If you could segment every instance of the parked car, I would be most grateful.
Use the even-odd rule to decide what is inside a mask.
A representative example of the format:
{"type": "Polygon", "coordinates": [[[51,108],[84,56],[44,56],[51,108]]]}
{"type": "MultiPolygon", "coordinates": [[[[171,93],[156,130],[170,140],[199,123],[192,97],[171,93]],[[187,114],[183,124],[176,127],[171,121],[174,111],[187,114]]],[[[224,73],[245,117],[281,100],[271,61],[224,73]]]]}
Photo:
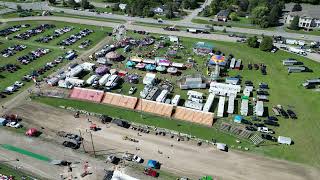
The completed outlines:
{"type": "Polygon", "coordinates": [[[269,134],[261,134],[261,137],[264,139],[269,140],[275,142],[277,141],[277,138],[269,134]]]}
{"type": "Polygon", "coordinates": [[[137,89],[136,87],[132,86],[129,90],[128,94],[130,95],[134,94],[137,89]]]}
{"type": "Polygon", "coordinates": [[[31,128],[27,130],[25,134],[27,136],[31,136],[29,137],[36,136],[37,136],[41,133],[35,128],[31,128]]]}
{"type": "Polygon", "coordinates": [[[287,113],[290,117],[290,118],[294,119],[298,119],[297,118],[296,114],[291,110],[289,109],[288,108],[287,113]]]}
{"type": "Polygon", "coordinates": [[[264,127],[264,124],[260,123],[254,123],[254,126],[259,127],[264,127]]]}
{"type": "Polygon", "coordinates": [[[265,120],[264,123],[268,125],[277,126],[279,126],[279,123],[275,121],[269,120],[265,120]]]}
{"type": "Polygon", "coordinates": [[[241,123],[249,125],[253,125],[253,123],[247,120],[243,119],[242,118],[241,123]]]}
{"type": "Polygon", "coordinates": [[[108,156],[106,162],[109,162],[116,165],[117,164],[118,164],[120,160],[121,159],[113,155],[109,155],[111,156],[108,156]]]}
{"type": "Polygon", "coordinates": [[[145,168],[144,170],[144,174],[150,176],[154,177],[158,177],[158,172],[155,170],[151,168],[145,168]]]}
{"type": "Polygon", "coordinates": [[[268,116],[268,118],[267,116],[268,120],[274,121],[278,121],[278,118],[273,116],[268,116]]]}
{"type": "Polygon", "coordinates": [[[144,161],[140,156],[136,155],[134,155],[133,158],[134,161],[138,163],[143,163],[144,161]]]}
{"type": "Polygon", "coordinates": [[[257,131],[264,133],[273,134],[274,134],[274,131],[273,131],[267,127],[258,127],[257,131]]]}
{"type": "Polygon", "coordinates": [[[22,126],[22,125],[15,121],[9,123],[7,123],[6,126],[16,128],[21,128],[22,126]]]}
{"type": "Polygon", "coordinates": [[[63,146],[74,149],[78,149],[80,146],[78,143],[70,141],[65,141],[61,144],[63,144],[63,146]]]}
{"type": "Polygon", "coordinates": [[[246,128],[245,126],[246,130],[253,131],[257,131],[257,128],[253,126],[246,126],[246,128]]]}

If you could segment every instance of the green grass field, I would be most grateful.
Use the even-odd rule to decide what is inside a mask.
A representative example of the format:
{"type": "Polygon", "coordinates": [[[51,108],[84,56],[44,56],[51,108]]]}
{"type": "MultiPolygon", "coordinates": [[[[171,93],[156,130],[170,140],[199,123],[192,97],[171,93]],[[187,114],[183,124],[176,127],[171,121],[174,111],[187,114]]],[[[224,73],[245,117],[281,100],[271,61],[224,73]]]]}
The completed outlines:
{"type": "MultiPolygon", "coordinates": [[[[110,28],[102,28],[98,27],[75,24],[68,23],[67,25],[63,23],[59,22],[49,22],[41,21],[37,22],[31,21],[27,21],[23,22],[31,24],[31,28],[36,26],[42,23],[46,23],[55,24],[56,26],[55,28],[48,30],[41,34],[39,34],[27,40],[19,40],[12,37],[16,34],[23,32],[27,30],[27,28],[23,28],[18,32],[15,33],[8,36],[10,40],[0,36],[0,42],[3,42],[0,45],[0,51],[11,46],[15,44],[23,44],[27,46],[27,49],[19,52],[13,56],[6,58],[1,57],[0,65],[4,65],[10,63],[15,64],[19,64],[21,68],[17,71],[15,73],[3,72],[0,73],[0,80],[1,78],[0,89],[1,91],[16,81],[20,81],[22,77],[32,71],[44,66],[47,62],[52,61],[59,56],[61,56],[69,50],[73,49],[78,51],[78,55],[94,46],[98,42],[105,37],[106,32],[112,31],[110,28]],[[88,28],[94,30],[94,33],[86,37],[65,49],[61,49],[57,44],[59,42],[73,34],[78,32],[83,28],[88,28]],[[32,62],[27,65],[21,65],[17,60],[17,58],[30,52],[38,48],[47,48],[51,50],[51,52],[36,60],[32,62]],[[49,34],[53,34],[54,30],[58,28],[64,27],[65,26],[71,26],[75,28],[73,30],[63,35],[58,38],[53,40],[48,43],[39,43],[34,40],[38,39],[38,38],[49,34]],[[92,41],[92,45],[84,49],[79,48],[80,43],[88,39],[92,41]]],[[[16,24],[22,24],[18,22],[11,22],[0,26],[0,30],[16,24]]],[[[45,76],[55,71],[52,69],[43,75],[45,76]]],[[[33,82],[30,82],[25,85],[23,89],[27,88],[33,82]]],[[[63,63],[58,65],[55,69],[57,69],[63,66],[63,63]]]]}
{"type": "Polygon", "coordinates": [[[10,176],[8,175],[14,176],[14,179],[22,179],[22,177],[26,177],[26,180],[30,180],[33,179],[29,177],[34,177],[33,175],[31,176],[30,173],[19,170],[17,170],[14,168],[8,165],[1,163],[0,164],[0,174],[5,174],[3,175],[10,176]]]}
{"type": "Polygon", "coordinates": [[[250,19],[244,18],[239,18],[239,21],[235,21],[221,22],[211,22],[207,20],[202,19],[198,19],[196,18],[191,20],[193,21],[191,22],[199,24],[204,24],[211,25],[211,24],[219,26],[225,26],[238,27],[242,28],[257,29],[272,30],[276,29],[274,27],[264,28],[262,28],[256,25],[254,25],[250,23],[250,19]]]}
{"type": "MultiPolygon", "coordinates": [[[[253,81],[256,88],[259,82],[265,82],[269,84],[270,102],[264,104],[268,108],[270,114],[272,114],[271,107],[275,105],[280,104],[295,111],[298,116],[297,120],[279,118],[280,127],[273,128],[276,132],[275,136],[281,135],[291,137],[295,144],[290,146],[285,146],[269,143],[265,143],[259,147],[250,146],[250,150],[256,153],[287,160],[308,164],[316,167],[320,167],[320,155],[313,153],[320,151],[320,141],[318,137],[320,124],[318,118],[320,102],[316,100],[320,98],[320,94],[314,91],[305,89],[300,84],[307,79],[319,77],[320,68],[319,64],[303,57],[281,51],[274,53],[263,52],[258,49],[250,48],[245,44],[225,42],[207,41],[214,44],[216,50],[220,50],[226,54],[232,53],[237,58],[242,59],[244,66],[244,70],[231,70],[228,72],[229,76],[240,75],[243,77],[243,82],[247,80],[253,81]],[[290,57],[297,59],[313,70],[313,73],[304,73],[288,74],[286,69],[282,64],[282,60],[290,57]],[[263,63],[267,65],[267,69],[268,75],[263,76],[260,71],[246,69],[248,63],[263,63]]],[[[204,127],[179,121],[175,121],[154,116],[148,115],[141,120],[139,112],[134,112],[113,107],[83,102],[59,99],[41,98],[36,101],[38,101],[55,106],[64,105],[95,112],[104,113],[114,116],[124,118],[129,120],[147,124],[151,124],[188,133],[189,132],[195,136],[207,139],[215,138],[231,145],[235,145],[235,138],[217,131],[218,125],[222,121],[230,122],[233,116],[220,119],[218,119],[216,124],[211,128],[204,127]],[[182,126],[177,126],[177,124],[182,124],[182,126]]],[[[182,38],[182,42],[186,48],[190,48],[198,39],[182,38]]],[[[206,58],[198,58],[197,62],[202,73],[205,74],[204,66],[200,66],[206,58]]],[[[174,94],[185,94],[186,91],[179,90],[176,86],[174,94]]],[[[130,85],[123,85],[125,90],[123,92],[125,95],[130,85]]],[[[187,54],[181,58],[181,62],[189,55],[186,51],[182,53],[187,54]]],[[[169,75],[161,75],[163,79],[169,75]]],[[[248,146],[245,141],[242,146],[248,146]]],[[[213,111],[218,111],[216,106],[213,111]]],[[[240,108],[240,101],[237,102],[240,108]]],[[[138,85],[138,89],[143,86],[138,85]]]]}
{"type": "Polygon", "coordinates": [[[316,30],[311,31],[297,30],[291,30],[287,28],[285,28],[283,29],[287,32],[294,33],[298,33],[304,35],[302,34],[309,35],[313,35],[320,36],[320,30],[314,29],[316,30]]]}

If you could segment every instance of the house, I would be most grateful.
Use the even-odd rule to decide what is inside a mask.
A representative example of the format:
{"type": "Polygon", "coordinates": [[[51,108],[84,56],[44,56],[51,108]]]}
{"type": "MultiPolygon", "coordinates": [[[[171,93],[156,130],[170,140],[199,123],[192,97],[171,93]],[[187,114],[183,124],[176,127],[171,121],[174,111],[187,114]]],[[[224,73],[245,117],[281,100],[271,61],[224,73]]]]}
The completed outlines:
{"type": "Polygon", "coordinates": [[[227,22],[229,14],[230,14],[230,11],[228,10],[221,10],[217,13],[216,17],[218,21],[220,21],[227,22]]]}
{"type": "Polygon", "coordinates": [[[309,30],[310,29],[315,29],[315,28],[319,29],[320,27],[320,12],[319,10],[320,6],[318,5],[301,4],[302,8],[302,10],[300,11],[292,11],[293,3],[287,3],[284,11],[287,12],[284,16],[284,20],[285,24],[290,25],[295,16],[298,16],[299,18],[299,27],[309,30]]]}
{"type": "Polygon", "coordinates": [[[156,14],[163,14],[165,11],[165,7],[163,6],[159,6],[157,7],[152,9],[152,11],[156,14]]]}
{"type": "Polygon", "coordinates": [[[119,7],[122,11],[126,9],[127,5],[128,4],[124,4],[120,3],[119,6],[119,7]]]}
{"type": "Polygon", "coordinates": [[[179,43],[179,38],[176,36],[168,36],[170,42],[179,43]]]}

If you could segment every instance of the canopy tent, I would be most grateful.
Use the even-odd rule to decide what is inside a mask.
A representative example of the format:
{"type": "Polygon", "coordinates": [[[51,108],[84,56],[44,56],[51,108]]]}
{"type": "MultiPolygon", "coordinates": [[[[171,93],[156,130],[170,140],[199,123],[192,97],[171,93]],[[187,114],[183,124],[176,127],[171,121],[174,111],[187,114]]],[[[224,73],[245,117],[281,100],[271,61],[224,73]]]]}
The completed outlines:
{"type": "Polygon", "coordinates": [[[138,63],[135,67],[141,69],[145,68],[146,64],[142,63],[138,63]]]}
{"type": "Polygon", "coordinates": [[[131,56],[130,61],[137,62],[138,62],[138,63],[143,61],[143,59],[138,57],[132,57],[131,56]]]}
{"type": "Polygon", "coordinates": [[[221,66],[225,66],[226,65],[225,56],[219,55],[214,55],[210,58],[209,63],[211,65],[215,65],[217,64],[221,66]]]}
{"type": "Polygon", "coordinates": [[[154,71],[156,69],[156,65],[152,64],[147,64],[145,67],[146,70],[150,71],[154,71]]]}
{"type": "Polygon", "coordinates": [[[126,64],[127,69],[128,68],[131,68],[135,66],[137,64],[135,62],[128,60],[126,64]]]}
{"type": "Polygon", "coordinates": [[[234,122],[238,123],[242,123],[241,122],[243,118],[242,116],[238,115],[237,114],[234,118],[234,122]]]}
{"type": "Polygon", "coordinates": [[[106,74],[109,69],[107,66],[99,66],[95,71],[96,74],[102,76],[105,74],[106,74]]]}
{"type": "Polygon", "coordinates": [[[166,70],[166,67],[164,66],[157,66],[156,69],[157,71],[162,72],[166,70]]]}
{"type": "Polygon", "coordinates": [[[168,73],[175,74],[177,73],[178,69],[174,67],[169,67],[167,70],[168,73]]]}
{"type": "Polygon", "coordinates": [[[149,160],[147,164],[147,168],[148,167],[156,169],[158,168],[159,164],[156,160],[149,160]]]}
{"type": "Polygon", "coordinates": [[[107,53],[105,57],[109,60],[120,60],[121,56],[121,55],[114,51],[110,51],[112,52],[107,53]]]}

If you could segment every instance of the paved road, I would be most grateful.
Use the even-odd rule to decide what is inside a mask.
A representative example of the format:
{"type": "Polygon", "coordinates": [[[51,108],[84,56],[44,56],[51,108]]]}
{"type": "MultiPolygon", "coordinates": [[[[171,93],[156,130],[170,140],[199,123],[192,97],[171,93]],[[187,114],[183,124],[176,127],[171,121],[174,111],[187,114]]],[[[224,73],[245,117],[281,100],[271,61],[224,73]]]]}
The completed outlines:
{"type": "Polygon", "coordinates": [[[206,6],[211,4],[212,0],[206,0],[200,7],[196,9],[191,11],[191,13],[180,21],[181,24],[181,22],[188,23],[193,23],[191,22],[192,20],[192,19],[196,18],[199,13],[202,12],[202,11],[206,6]]]}
{"type": "MultiPolygon", "coordinates": [[[[45,20],[62,21],[71,23],[75,23],[91,25],[109,27],[114,27],[118,26],[118,23],[106,22],[83,19],[71,18],[64,17],[44,16],[39,16],[37,17],[13,18],[0,20],[0,21],[5,22],[14,21],[35,20],[45,20]]],[[[226,36],[228,35],[216,34],[195,34],[189,33],[182,31],[179,32],[165,31],[161,28],[151,27],[147,27],[147,31],[151,33],[155,33],[169,35],[174,35],[184,37],[198,38],[199,39],[214,40],[221,41],[236,42],[237,38],[226,36]]],[[[129,23],[126,24],[127,29],[134,30],[146,30],[146,26],[133,25],[129,23]]],[[[314,54],[308,53],[307,59],[308,58],[309,58],[314,61],[319,62],[320,62],[320,55],[318,54],[314,54]]]]}
{"type": "MultiPolygon", "coordinates": [[[[53,12],[57,12],[64,11],[64,13],[78,15],[91,16],[98,17],[107,18],[137,22],[142,22],[147,23],[158,24],[157,20],[150,18],[129,17],[121,15],[111,14],[98,14],[94,12],[81,11],[77,10],[62,8],[53,7],[49,6],[47,2],[39,2],[35,3],[19,3],[24,9],[45,10],[49,10],[53,12]]],[[[259,35],[263,34],[268,36],[279,35],[287,38],[302,39],[312,41],[320,41],[320,36],[310,35],[304,35],[303,38],[301,34],[295,33],[282,32],[263,30],[233,27],[231,28],[226,28],[227,32],[241,33],[254,34],[259,35]]],[[[183,26],[193,28],[205,28],[205,25],[198,24],[187,21],[168,21],[168,20],[163,23],[170,25],[183,26]]],[[[9,2],[1,2],[10,8],[16,9],[17,3],[9,2]]],[[[214,28],[217,30],[222,30],[226,27],[215,26],[214,28]]]]}

